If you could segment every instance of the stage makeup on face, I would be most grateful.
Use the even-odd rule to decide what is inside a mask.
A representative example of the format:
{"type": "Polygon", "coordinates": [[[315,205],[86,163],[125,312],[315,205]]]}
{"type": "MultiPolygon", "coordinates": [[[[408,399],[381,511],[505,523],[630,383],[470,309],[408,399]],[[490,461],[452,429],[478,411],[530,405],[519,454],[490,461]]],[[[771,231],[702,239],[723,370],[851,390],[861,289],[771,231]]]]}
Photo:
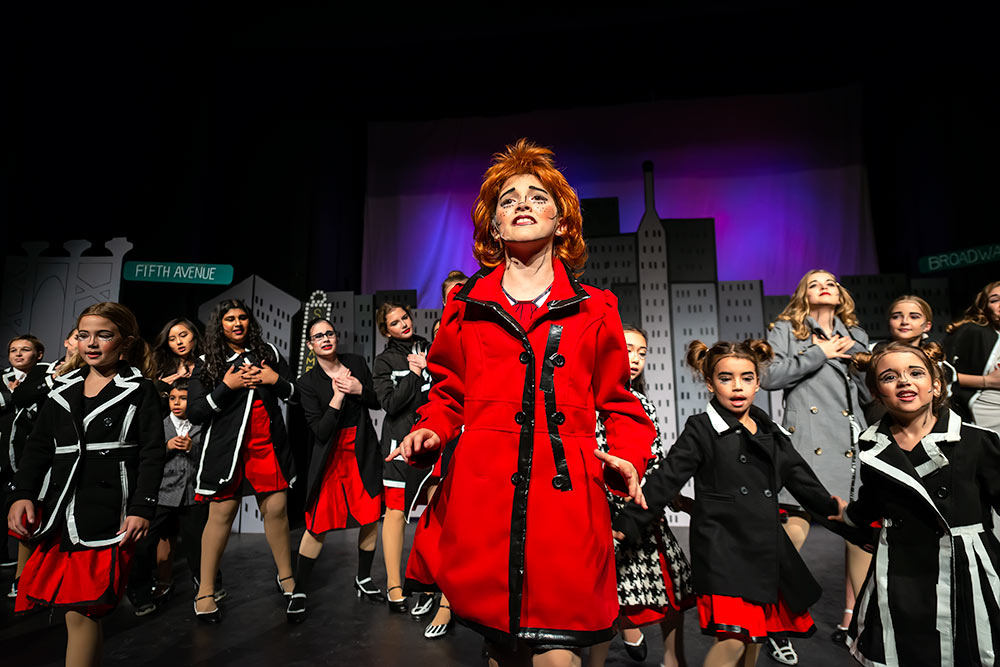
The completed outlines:
{"type": "Polygon", "coordinates": [[[941,389],[940,383],[918,354],[910,352],[891,352],[878,359],[877,368],[868,371],[875,373],[881,400],[890,413],[901,415],[919,413],[930,409],[937,394],[941,389]]]}
{"type": "Polygon", "coordinates": [[[834,277],[826,272],[819,272],[812,275],[807,285],[806,294],[807,303],[811,306],[829,305],[834,306],[838,305],[840,298],[840,289],[834,277]]]}
{"type": "Polygon", "coordinates": [[[331,357],[336,354],[338,338],[337,334],[333,326],[327,320],[318,320],[311,328],[309,332],[307,345],[314,353],[318,357],[331,357]]]}
{"type": "Polygon", "coordinates": [[[411,318],[404,308],[395,308],[387,313],[386,318],[386,323],[389,337],[404,340],[410,339],[413,335],[413,331],[411,318]]]}
{"type": "Polygon", "coordinates": [[[720,359],[716,364],[712,372],[712,376],[707,383],[709,391],[713,393],[723,407],[734,414],[741,416],[748,411],[759,388],[759,379],[754,362],[748,359],[731,356],[720,359]]]}
{"type": "Polygon", "coordinates": [[[536,176],[529,174],[522,174],[508,179],[501,188],[495,215],[496,228],[501,240],[505,242],[528,242],[547,239],[555,235],[560,216],[554,200],[536,176]]]}
{"type": "Polygon", "coordinates": [[[124,340],[119,331],[118,327],[109,319],[95,315],[88,315],[81,318],[76,335],[78,353],[88,365],[98,368],[104,368],[118,363],[122,353],[124,340]]]}

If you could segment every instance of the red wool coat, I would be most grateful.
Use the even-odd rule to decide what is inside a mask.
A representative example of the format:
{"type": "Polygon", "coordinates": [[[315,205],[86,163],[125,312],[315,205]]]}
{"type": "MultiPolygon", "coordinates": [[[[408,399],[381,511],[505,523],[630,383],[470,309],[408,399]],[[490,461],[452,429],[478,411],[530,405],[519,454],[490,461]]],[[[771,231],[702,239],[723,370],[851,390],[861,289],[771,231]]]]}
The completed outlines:
{"type": "Polygon", "coordinates": [[[500,287],[503,268],[478,273],[450,300],[427,362],[435,383],[413,429],[430,428],[446,443],[463,431],[442,486],[420,521],[407,567],[408,588],[421,591],[436,584],[446,595],[459,619],[494,642],[524,640],[552,644],[587,646],[610,639],[619,612],[613,544],[605,482],[622,490],[622,478],[594,457],[596,412],[605,416],[610,453],[632,462],[642,477],[656,432],[638,400],[628,391],[629,365],[616,298],[609,292],[581,285],[557,261],[550,299],[522,329],[500,287]]]}

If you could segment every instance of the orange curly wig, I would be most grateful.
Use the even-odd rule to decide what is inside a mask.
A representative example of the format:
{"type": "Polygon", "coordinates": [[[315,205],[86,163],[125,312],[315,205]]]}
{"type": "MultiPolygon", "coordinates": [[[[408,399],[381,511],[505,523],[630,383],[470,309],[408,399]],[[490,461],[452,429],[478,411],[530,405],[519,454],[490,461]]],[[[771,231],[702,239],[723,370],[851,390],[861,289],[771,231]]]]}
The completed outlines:
{"type": "Polygon", "coordinates": [[[472,211],[474,226],[474,255],[481,265],[494,268],[503,262],[505,255],[503,243],[493,232],[493,220],[502,185],[510,178],[524,174],[530,174],[536,177],[555,199],[558,212],[561,217],[554,242],[554,254],[566,264],[572,272],[578,275],[586,262],[587,252],[583,237],[581,208],[578,195],[555,165],[552,151],[522,138],[512,145],[508,145],[503,152],[494,154],[491,167],[486,171],[482,185],[472,211]]]}

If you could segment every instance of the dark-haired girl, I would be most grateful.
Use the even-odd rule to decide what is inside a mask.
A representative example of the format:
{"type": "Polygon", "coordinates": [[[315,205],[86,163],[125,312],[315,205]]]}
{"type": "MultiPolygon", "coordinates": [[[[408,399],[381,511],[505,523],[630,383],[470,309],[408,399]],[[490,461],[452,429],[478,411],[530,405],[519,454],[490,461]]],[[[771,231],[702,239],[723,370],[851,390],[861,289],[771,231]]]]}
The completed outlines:
{"type": "Polygon", "coordinates": [[[195,602],[195,612],[200,621],[216,622],[222,618],[215,598],[214,581],[244,490],[256,495],[267,539],[277,568],[277,585],[283,595],[290,596],[294,587],[286,506],[287,489],[295,480],[294,464],[279,403],[292,397],[294,390],[287,364],[272,344],[264,342],[259,325],[246,304],[236,298],[221,301],[212,312],[205,334],[205,352],[190,381],[188,419],[204,428],[196,489],[199,501],[211,502],[208,521],[203,534],[200,583],[195,602]]]}
{"type": "Polygon", "coordinates": [[[965,420],[987,428],[1000,429],[1000,280],[988,284],[978,292],[961,319],[949,325],[944,343],[947,360],[957,371],[957,386],[954,390],[953,408],[965,420]]]}
{"type": "Polygon", "coordinates": [[[186,318],[174,318],[164,325],[153,344],[154,361],[157,369],[157,379],[161,381],[167,392],[177,379],[191,377],[201,350],[199,330],[195,324],[186,318]]]}
{"type": "MultiPolygon", "coordinates": [[[[426,403],[431,383],[426,358],[430,343],[414,333],[412,320],[407,306],[386,301],[377,309],[376,322],[380,333],[388,339],[385,349],[375,359],[373,373],[374,387],[385,415],[381,441],[384,455],[396,448],[417,420],[417,408],[426,403]]],[[[390,610],[402,613],[409,609],[403,594],[401,565],[405,524],[425,485],[434,471],[414,469],[401,459],[384,462],[383,477],[386,510],[382,526],[383,553],[387,576],[387,599],[390,610]]],[[[433,606],[433,595],[423,594],[411,614],[418,615],[428,613],[433,606]]]]}
{"type": "Polygon", "coordinates": [[[770,637],[809,636],[815,629],[807,608],[819,599],[821,591],[779,522],[778,493],[786,487],[802,505],[821,517],[835,515],[840,509],[780,428],[752,402],[760,386],[760,370],[773,356],[766,341],[720,342],[709,348],[695,340],[688,348],[687,363],[703,377],[713,397],[704,413],[693,415],[657,470],[647,477],[643,489],[649,510],[627,505],[614,522],[616,537],[631,545],[640,544],[647,527],[662,520],[662,511],[692,476],[695,481],[695,496],[691,524],[691,553],[692,573],[702,631],[718,639],[705,658],[706,667],[755,664],[760,645],[770,637]]]}
{"type": "Polygon", "coordinates": [[[370,574],[377,538],[377,522],[381,514],[382,494],[382,469],[379,443],[368,411],[379,406],[366,361],[358,355],[338,353],[338,333],[329,320],[317,318],[307,324],[308,347],[315,355],[316,365],[297,380],[301,402],[310,431],[310,454],[306,496],[305,529],[299,546],[295,588],[287,610],[288,622],[299,622],[305,618],[307,593],[311,574],[328,531],[346,528],[350,516],[360,525],[358,540],[358,567],[353,586],[360,597],[381,601],[381,592],[372,582],[370,574]]]}
{"type": "Polygon", "coordinates": [[[8,528],[37,546],[24,567],[14,610],[22,613],[36,607],[60,607],[66,609],[67,665],[91,665],[100,663],[102,642],[100,619],[115,608],[123,592],[135,542],[144,536],[154,514],[165,452],[158,398],[152,381],[143,376],[151,372],[148,346],[140,337],[134,314],[121,304],[106,302],[89,306],[77,320],[77,353],[72,366],[56,379],[48,400],[42,405],[36,425],[27,443],[9,497],[8,528]]]}
{"type": "Polygon", "coordinates": [[[859,441],[860,491],[841,517],[850,526],[860,528],[853,539],[860,545],[874,545],[874,560],[860,593],[851,627],[851,653],[861,664],[876,666],[945,665],[982,667],[994,664],[1000,647],[1000,546],[990,530],[991,512],[1000,509],[1000,436],[991,430],[963,423],[957,414],[948,410],[935,347],[928,350],[893,342],[876,351],[868,363],[866,381],[874,397],[886,406],[887,416],[864,432],[859,441]],[[872,524],[878,525],[877,537],[872,540],[872,524]]]}
{"type": "MultiPolygon", "coordinates": [[[[639,545],[616,544],[616,566],[618,578],[618,595],[622,610],[620,621],[626,651],[632,658],[641,662],[646,657],[647,647],[641,628],[656,623],[660,625],[664,649],[663,667],[676,667],[684,664],[682,611],[694,605],[690,564],[665,520],[648,526],[639,545]]],[[[623,327],[630,371],[630,390],[639,400],[657,431],[657,436],[651,447],[652,456],[644,477],[650,476],[659,466],[666,452],[661,439],[655,407],[645,394],[644,370],[648,346],[647,333],[637,326],[625,323],[623,327]]],[[[592,646],[589,657],[590,667],[602,667],[606,659],[610,642],[592,646]]],[[[597,436],[599,449],[607,452],[607,435],[603,422],[598,420],[597,436]]],[[[616,516],[626,503],[618,496],[607,493],[612,512],[616,516]]]]}

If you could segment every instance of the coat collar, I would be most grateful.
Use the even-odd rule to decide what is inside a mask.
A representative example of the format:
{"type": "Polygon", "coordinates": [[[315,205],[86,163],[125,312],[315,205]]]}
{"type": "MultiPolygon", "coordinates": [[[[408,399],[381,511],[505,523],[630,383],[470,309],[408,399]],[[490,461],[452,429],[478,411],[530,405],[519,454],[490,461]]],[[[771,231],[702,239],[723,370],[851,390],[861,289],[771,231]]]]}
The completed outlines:
{"type": "MultiPolygon", "coordinates": [[[[455,299],[484,306],[493,310],[502,316],[517,328],[522,329],[513,316],[510,303],[501,288],[501,282],[504,272],[504,266],[500,265],[492,269],[483,269],[472,277],[456,295],[455,299]]],[[[581,302],[590,296],[561,260],[553,261],[554,279],[549,298],[533,316],[527,328],[531,328],[539,321],[549,314],[556,316],[565,308],[581,302]]]]}
{"type": "MultiPolygon", "coordinates": [[[[717,399],[713,397],[706,407],[706,411],[713,429],[720,435],[744,427],[732,413],[722,407],[717,399]]],[[[758,425],[759,429],[765,432],[770,432],[769,424],[773,423],[764,411],[752,404],[750,410],[750,415],[758,425]]],[[[788,432],[778,426],[781,431],[788,435],[788,432]]]]}
{"type": "Polygon", "coordinates": [[[84,381],[89,370],[86,366],[54,379],[54,387],[49,397],[74,417],[81,433],[85,432],[93,420],[100,414],[139,388],[142,375],[139,370],[123,362],[112,380],[98,395],[100,401],[87,415],[83,414],[84,405],[83,394],[84,381]]]}
{"type": "Polygon", "coordinates": [[[860,436],[859,440],[866,443],[872,443],[870,447],[862,450],[859,454],[860,461],[882,474],[910,488],[927,503],[946,526],[947,522],[919,479],[950,465],[948,460],[937,443],[958,443],[960,439],[961,419],[950,410],[942,413],[931,432],[920,441],[931,460],[915,469],[903,451],[898,447],[891,436],[890,427],[893,422],[889,415],[870,427],[860,436]]]}

